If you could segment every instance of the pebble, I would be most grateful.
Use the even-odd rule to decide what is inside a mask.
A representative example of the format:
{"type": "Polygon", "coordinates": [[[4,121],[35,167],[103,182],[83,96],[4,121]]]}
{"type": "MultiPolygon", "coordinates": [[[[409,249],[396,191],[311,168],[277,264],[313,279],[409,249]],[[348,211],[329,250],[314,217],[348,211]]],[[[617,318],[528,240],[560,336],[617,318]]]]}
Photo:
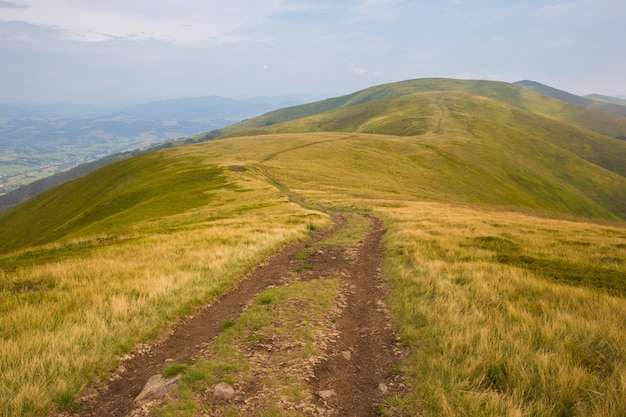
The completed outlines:
{"type": "Polygon", "coordinates": [[[319,397],[323,399],[323,400],[327,400],[335,396],[336,396],[336,392],[333,390],[331,389],[327,389],[329,390],[322,390],[318,392],[319,397]]]}

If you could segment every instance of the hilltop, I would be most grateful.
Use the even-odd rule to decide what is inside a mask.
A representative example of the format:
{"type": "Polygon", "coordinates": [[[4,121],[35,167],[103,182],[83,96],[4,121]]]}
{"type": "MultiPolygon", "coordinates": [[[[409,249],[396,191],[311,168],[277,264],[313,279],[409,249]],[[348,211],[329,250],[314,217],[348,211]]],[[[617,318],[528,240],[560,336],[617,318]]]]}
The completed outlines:
{"type": "MultiPolygon", "coordinates": [[[[546,87],[540,93],[519,85],[502,82],[446,79],[432,79],[419,79],[381,85],[373,87],[344,96],[279,110],[227,127],[222,131],[231,134],[262,126],[295,119],[387,98],[394,98],[417,93],[444,91],[466,92],[476,96],[490,98],[499,102],[517,107],[535,114],[612,137],[619,138],[626,138],[626,118],[604,111],[573,104],[562,98],[567,97],[578,97],[567,93],[557,94],[558,99],[549,94],[558,90],[546,87]]],[[[535,86],[541,84],[531,83],[535,86]]]]}

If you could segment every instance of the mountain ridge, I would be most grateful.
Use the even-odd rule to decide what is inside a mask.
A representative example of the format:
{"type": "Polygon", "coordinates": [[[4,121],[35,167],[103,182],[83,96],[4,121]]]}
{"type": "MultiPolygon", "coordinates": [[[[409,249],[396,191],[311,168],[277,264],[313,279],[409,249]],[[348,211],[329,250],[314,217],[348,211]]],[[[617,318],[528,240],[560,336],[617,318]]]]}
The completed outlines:
{"type": "Polygon", "coordinates": [[[617,138],[626,138],[626,117],[594,108],[580,106],[540,93],[519,85],[497,81],[447,79],[443,78],[427,78],[410,80],[374,86],[348,95],[278,110],[221,129],[227,136],[250,129],[325,112],[381,99],[398,97],[411,94],[438,91],[461,91],[493,99],[557,120],[578,126],[605,135],[617,138]]]}
{"type": "Polygon", "coordinates": [[[621,116],[626,118],[626,101],[615,98],[594,94],[583,96],[578,96],[534,81],[524,80],[513,83],[514,85],[518,85],[545,95],[551,97],[556,98],[565,102],[584,107],[599,110],[621,116]]]}
{"type": "MultiPolygon", "coordinates": [[[[464,112],[472,112],[484,98],[510,107],[506,109],[498,105],[493,105],[499,118],[494,128],[501,129],[512,123],[519,130],[532,130],[532,136],[551,138],[552,144],[586,161],[624,177],[626,173],[624,142],[581,128],[581,124],[594,126],[606,120],[617,121],[615,130],[621,131],[622,125],[618,122],[626,122],[624,118],[569,104],[561,105],[561,101],[530,91],[523,87],[501,82],[440,79],[421,79],[376,86],[347,95],[273,111],[210,133],[157,146],[155,149],[205,141],[218,137],[231,137],[239,135],[308,132],[322,131],[384,134],[405,136],[426,135],[430,131],[441,130],[441,124],[446,118],[439,99],[449,97],[464,112]],[[577,127],[569,126],[567,118],[556,118],[555,113],[564,114],[563,109],[591,115],[592,124],[581,118],[577,127]],[[601,114],[599,123],[593,118],[601,114]],[[477,98],[475,103],[471,104],[472,97],[477,98]],[[564,136],[563,140],[556,140],[564,136]]],[[[9,208],[13,203],[2,203],[11,196],[0,196],[0,205],[9,208]]],[[[22,201],[26,195],[21,192],[19,199],[10,201],[22,201]]],[[[463,135],[476,135],[465,129],[463,135]]],[[[134,154],[126,154],[119,157],[124,159],[134,154]]],[[[623,134],[626,135],[626,124],[623,124],[623,134]]],[[[455,109],[448,109],[448,114],[453,114],[455,109]]],[[[81,174],[91,168],[76,171],[81,174]]]]}

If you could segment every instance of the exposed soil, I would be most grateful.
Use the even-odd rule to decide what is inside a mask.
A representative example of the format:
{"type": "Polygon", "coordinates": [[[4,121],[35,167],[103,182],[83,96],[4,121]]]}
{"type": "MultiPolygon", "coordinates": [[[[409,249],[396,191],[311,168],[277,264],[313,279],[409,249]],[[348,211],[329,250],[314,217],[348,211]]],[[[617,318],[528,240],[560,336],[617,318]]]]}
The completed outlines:
{"type": "MultiPolygon", "coordinates": [[[[385,232],[384,226],[379,219],[369,216],[372,226],[360,246],[321,246],[305,260],[297,260],[295,255],[305,250],[305,242],[288,246],[251,271],[236,289],[177,325],[153,346],[142,346],[124,358],[123,366],[113,375],[110,381],[93,386],[93,393],[82,400],[78,417],[113,416],[128,417],[136,406],[135,399],[151,376],[162,373],[168,359],[180,364],[195,357],[222,329],[221,323],[229,319],[236,320],[254,297],[270,286],[283,284],[296,279],[314,279],[326,277],[341,277],[346,283],[345,305],[337,322],[339,335],[326,357],[314,370],[315,376],[310,382],[313,401],[312,408],[327,415],[348,416],[376,416],[380,405],[386,397],[400,393],[404,388],[398,374],[393,372],[394,365],[400,362],[400,345],[390,322],[385,303],[386,285],[381,273],[382,255],[382,238],[385,232]],[[310,268],[297,268],[306,262],[310,268]]],[[[333,228],[317,233],[307,244],[312,244],[334,234],[344,226],[345,218],[335,214],[333,228]]]]}

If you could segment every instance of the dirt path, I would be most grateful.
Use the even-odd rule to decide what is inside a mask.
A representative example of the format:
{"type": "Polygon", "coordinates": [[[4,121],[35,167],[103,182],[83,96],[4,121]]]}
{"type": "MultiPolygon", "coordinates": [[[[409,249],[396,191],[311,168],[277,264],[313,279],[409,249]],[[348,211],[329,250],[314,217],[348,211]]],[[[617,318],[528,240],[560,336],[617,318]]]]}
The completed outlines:
{"type": "MultiPolygon", "coordinates": [[[[382,255],[382,240],[385,230],[381,220],[370,217],[372,227],[358,247],[325,246],[311,254],[305,261],[296,259],[296,255],[304,250],[306,244],[300,243],[288,246],[249,273],[238,288],[177,325],[158,344],[140,349],[126,358],[122,367],[109,382],[95,386],[96,393],[83,400],[77,416],[85,417],[106,416],[126,417],[132,412],[135,399],[151,376],[162,372],[168,359],[180,364],[192,358],[222,330],[221,323],[228,319],[236,319],[255,296],[270,286],[283,284],[291,279],[299,263],[306,262],[313,265],[311,269],[299,274],[297,279],[315,279],[332,275],[344,278],[349,289],[344,310],[338,322],[340,336],[332,350],[328,352],[327,360],[318,365],[311,388],[314,393],[333,391],[333,395],[328,398],[314,394],[317,408],[326,410],[327,415],[354,416],[379,416],[377,409],[386,396],[392,395],[403,388],[398,376],[393,373],[394,364],[399,362],[399,345],[389,321],[385,305],[386,287],[381,273],[382,255]]],[[[332,229],[315,234],[309,245],[331,236],[345,225],[345,217],[333,215],[334,225],[332,229]]]]}
{"type": "MultiPolygon", "coordinates": [[[[403,388],[399,375],[394,372],[394,365],[398,363],[400,355],[399,340],[396,336],[390,323],[385,301],[387,293],[381,269],[383,257],[382,238],[385,232],[384,224],[377,218],[371,217],[372,227],[355,254],[355,259],[342,265],[340,274],[344,277],[349,287],[345,308],[338,322],[340,335],[332,354],[315,371],[317,381],[314,385],[315,392],[332,390],[337,394],[325,400],[318,396],[318,403],[334,412],[330,414],[348,417],[378,416],[380,405],[386,397],[400,392],[403,388]]],[[[338,252],[346,248],[335,248],[338,252]]]]}

